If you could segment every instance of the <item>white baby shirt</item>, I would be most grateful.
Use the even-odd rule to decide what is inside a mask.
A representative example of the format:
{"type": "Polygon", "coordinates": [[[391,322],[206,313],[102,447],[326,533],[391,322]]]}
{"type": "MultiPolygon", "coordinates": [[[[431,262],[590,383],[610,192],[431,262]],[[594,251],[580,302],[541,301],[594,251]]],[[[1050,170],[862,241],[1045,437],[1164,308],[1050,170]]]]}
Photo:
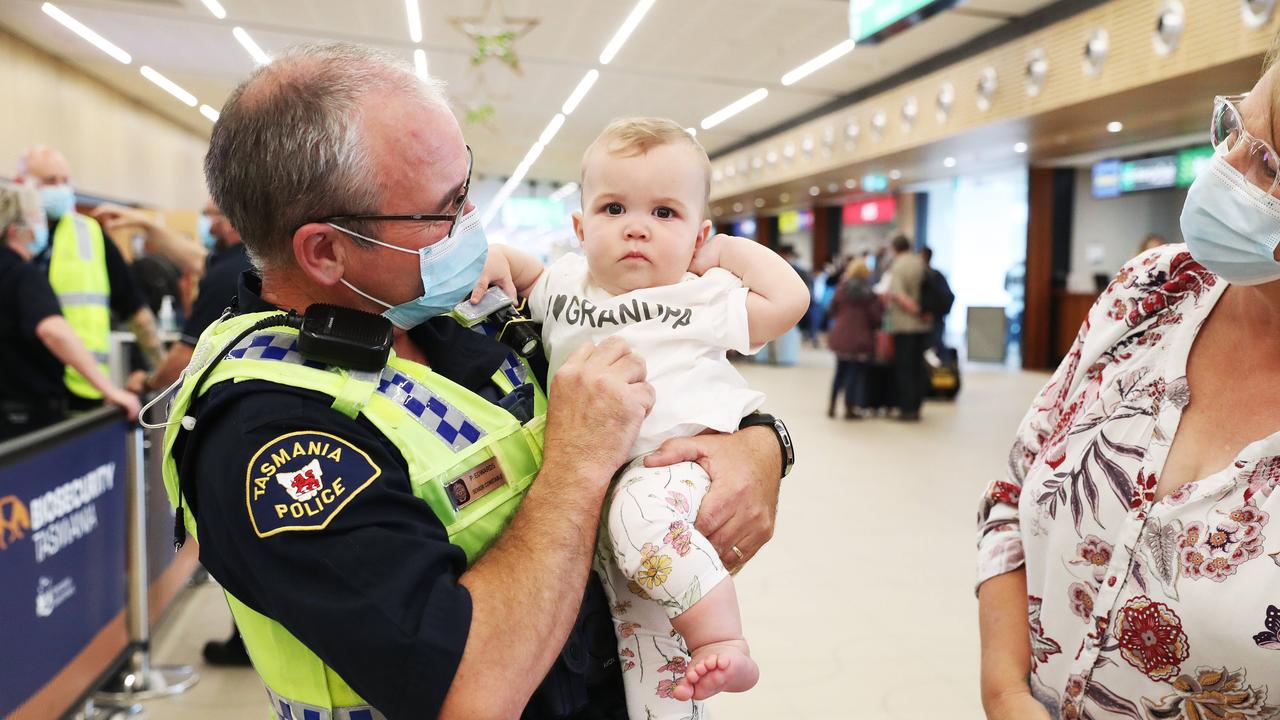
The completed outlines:
{"type": "Polygon", "coordinates": [[[656,391],[656,404],[644,422],[630,456],[634,458],[656,449],[668,438],[695,435],[706,429],[728,432],[736,431],[742,418],[764,404],[764,394],[751,390],[725,357],[727,349],[750,355],[759,349],[750,345],[746,304],[748,289],[729,271],[715,267],[700,277],[688,272],[677,284],[636,290],[620,295],[612,295],[591,281],[585,256],[569,253],[548,266],[530,292],[528,307],[531,317],[544,325],[542,335],[552,376],[575,349],[588,342],[595,344],[617,334],[647,363],[647,380],[656,391]]]}

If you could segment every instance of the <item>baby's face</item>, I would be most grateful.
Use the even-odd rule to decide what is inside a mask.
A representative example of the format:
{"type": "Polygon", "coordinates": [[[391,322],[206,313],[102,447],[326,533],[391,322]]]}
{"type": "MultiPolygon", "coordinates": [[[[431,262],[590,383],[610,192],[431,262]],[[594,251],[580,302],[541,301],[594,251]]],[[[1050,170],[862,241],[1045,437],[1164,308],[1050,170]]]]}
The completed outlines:
{"type": "Polygon", "coordinates": [[[696,249],[710,231],[711,223],[703,218],[706,201],[704,169],[694,149],[683,145],[661,145],[642,155],[615,156],[600,148],[592,150],[584,165],[583,211],[574,215],[574,228],[583,246],[594,283],[616,295],[637,289],[675,284],[687,270],[696,249]]]}

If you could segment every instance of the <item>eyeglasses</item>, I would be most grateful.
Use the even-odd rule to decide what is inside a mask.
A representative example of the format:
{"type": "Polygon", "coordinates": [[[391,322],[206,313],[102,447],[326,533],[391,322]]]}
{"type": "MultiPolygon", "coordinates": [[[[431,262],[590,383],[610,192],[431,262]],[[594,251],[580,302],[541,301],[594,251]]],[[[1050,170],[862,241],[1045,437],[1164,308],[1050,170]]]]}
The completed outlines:
{"type": "Polygon", "coordinates": [[[440,222],[446,221],[450,223],[447,237],[452,237],[458,222],[465,213],[468,198],[473,166],[473,153],[470,147],[466,146],[468,158],[466,180],[460,189],[460,193],[453,201],[457,206],[455,211],[447,214],[431,213],[404,215],[358,214],[335,215],[322,218],[314,222],[329,223],[347,220],[366,221],[440,222]]]}
{"type": "Polygon", "coordinates": [[[1213,148],[1222,152],[1229,163],[1243,174],[1250,183],[1270,194],[1274,194],[1280,184],[1280,157],[1269,143],[1250,134],[1245,127],[1238,105],[1247,95],[1215,96],[1215,107],[1210,131],[1213,148]]]}

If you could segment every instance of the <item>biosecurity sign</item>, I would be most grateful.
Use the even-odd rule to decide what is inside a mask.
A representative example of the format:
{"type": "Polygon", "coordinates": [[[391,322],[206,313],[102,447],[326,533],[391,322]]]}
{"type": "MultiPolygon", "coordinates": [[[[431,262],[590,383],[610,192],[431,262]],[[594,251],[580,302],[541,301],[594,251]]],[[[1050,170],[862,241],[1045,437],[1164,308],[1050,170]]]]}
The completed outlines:
{"type": "Polygon", "coordinates": [[[0,717],[5,717],[42,688],[123,609],[125,597],[125,432],[123,423],[113,422],[8,463],[0,457],[0,598],[0,647],[17,654],[0,674],[0,717]]]}

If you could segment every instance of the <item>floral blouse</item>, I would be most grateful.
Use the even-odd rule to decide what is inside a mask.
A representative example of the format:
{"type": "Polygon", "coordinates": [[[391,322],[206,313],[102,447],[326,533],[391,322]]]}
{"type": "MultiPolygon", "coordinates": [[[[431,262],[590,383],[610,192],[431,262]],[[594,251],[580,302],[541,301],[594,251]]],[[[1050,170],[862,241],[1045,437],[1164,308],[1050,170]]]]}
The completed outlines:
{"type": "Polygon", "coordinates": [[[1228,284],[1194,261],[1183,245],[1151,250],[1125,267],[1093,308],[1067,358],[1037,398],[1020,427],[1009,458],[1006,477],[988,487],[979,513],[979,582],[1026,565],[1032,655],[1031,689],[1055,718],[1212,720],[1280,717],[1280,528],[1269,523],[1280,511],[1280,433],[1246,446],[1233,464],[1156,502],[1153,496],[1190,393],[1186,377],[1187,358],[1198,331],[1228,284]]]}

